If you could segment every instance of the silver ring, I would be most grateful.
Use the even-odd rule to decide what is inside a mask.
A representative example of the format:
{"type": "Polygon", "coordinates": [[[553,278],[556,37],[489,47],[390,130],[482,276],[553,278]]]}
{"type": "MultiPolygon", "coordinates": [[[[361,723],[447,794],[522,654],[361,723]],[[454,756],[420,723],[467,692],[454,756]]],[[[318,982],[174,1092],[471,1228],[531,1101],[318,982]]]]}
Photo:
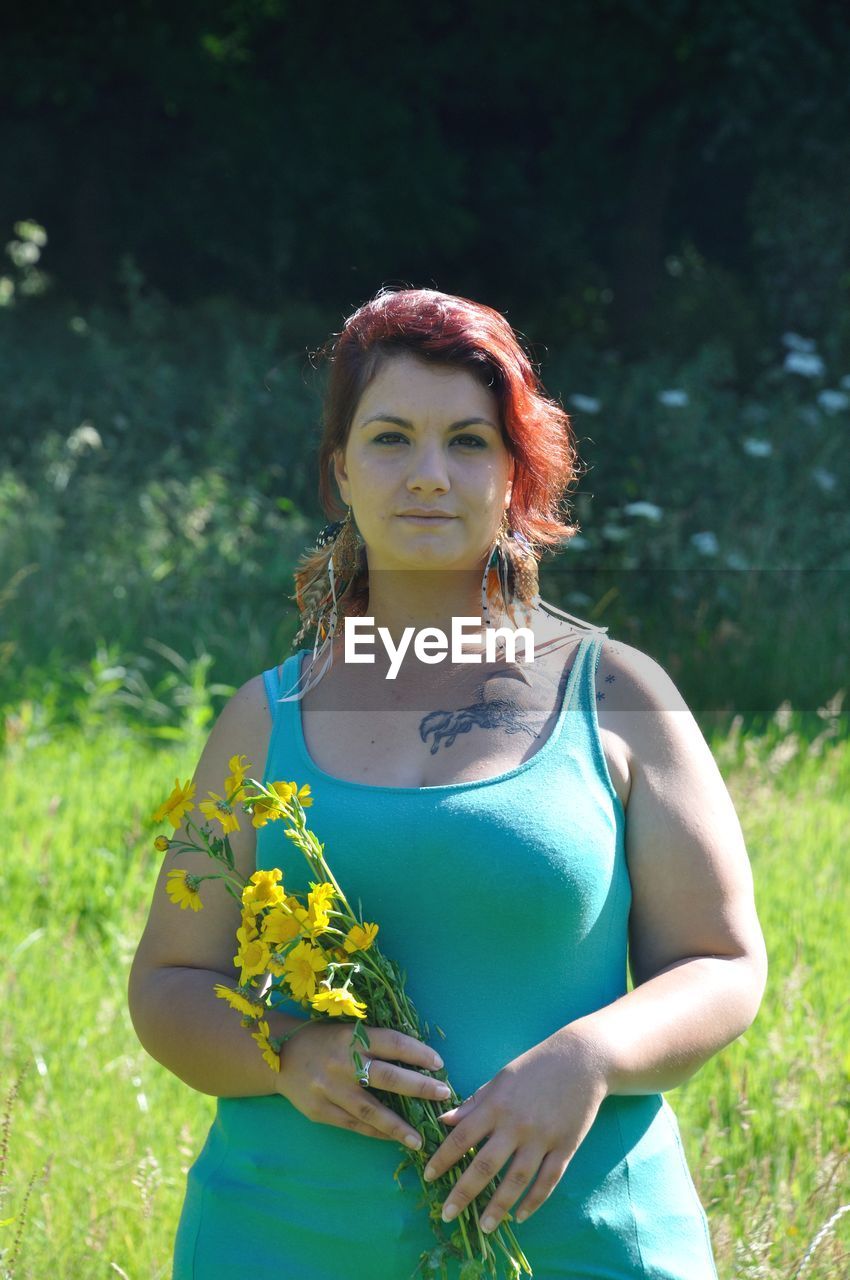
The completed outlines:
{"type": "Polygon", "coordinates": [[[372,1058],[366,1058],[364,1064],[362,1071],[358,1073],[356,1078],[361,1086],[365,1088],[369,1088],[369,1074],[372,1063],[372,1058]]]}

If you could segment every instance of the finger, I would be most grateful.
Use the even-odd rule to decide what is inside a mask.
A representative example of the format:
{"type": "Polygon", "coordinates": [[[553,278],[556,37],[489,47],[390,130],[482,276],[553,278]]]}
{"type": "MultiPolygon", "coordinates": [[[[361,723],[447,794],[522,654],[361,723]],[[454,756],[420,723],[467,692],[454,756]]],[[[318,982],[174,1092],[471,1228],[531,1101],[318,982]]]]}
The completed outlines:
{"type": "MultiPolygon", "coordinates": [[[[486,1207],[481,1219],[482,1229],[486,1232],[494,1230],[499,1224],[519,1197],[528,1187],[538,1170],[542,1169],[541,1162],[544,1156],[544,1149],[540,1145],[520,1147],[516,1152],[509,1168],[503,1177],[494,1195],[486,1207]]],[[[557,1177],[551,1186],[556,1185],[557,1177]]]]}
{"type": "Polygon", "coordinates": [[[423,1141],[417,1131],[400,1116],[382,1104],[367,1090],[360,1089],[357,1094],[346,1095],[341,1101],[345,1109],[362,1124],[378,1130],[381,1134],[412,1148],[420,1149],[423,1141]]]}
{"type": "Polygon", "coordinates": [[[399,1140],[367,1124],[362,1123],[358,1118],[335,1104],[327,1101],[322,1116],[317,1118],[320,1122],[351,1130],[367,1136],[387,1141],[395,1141],[399,1140]]]}
{"type": "Polygon", "coordinates": [[[456,1129],[452,1129],[442,1143],[431,1156],[424,1173],[427,1180],[431,1181],[439,1177],[472,1149],[473,1145],[488,1135],[488,1130],[481,1126],[480,1120],[476,1130],[473,1126],[473,1118],[469,1117],[456,1129]]]}
{"type": "Polygon", "coordinates": [[[444,1064],[441,1056],[423,1042],[393,1029],[366,1027],[371,1048],[369,1052],[383,1059],[400,1061],[429,1070],[441,1070],[444,1064]]]}
{"type": "Polygon", "coordinates": [[[379,1059],[372,1059],[369,1075],[369,1087],[397,1093],[402,1095],[420,1097],[440,1101],[444,1100],[450,1095],[451,1089],[446,1083],[379,1059]]]}
{"type": "Polygon", "coordinates": [[[463,1118],[481,1101],[482,1090],[472,1092],[474,1093],[455,1107],[443,1112],[440,1118],[446,1119],[448,1123],[456,1123],[463,1118]]]}
{"type": "Polygon", "coordinates": [[[523,1221],[538,1209],[549,1197],[560,1181],[571,1160],[561,1152],[550,1150],[543,1162],[534,1183],[516,1214],[517,1223],[523,1221]]]}
{"type": "Polygon", "coordinates": [[[467,1208],[479,1194],[498,1174],[515,1149],[511,1139],[492,1137],[476,1155],[453,1188],[443,1205],[442,1216],[444,1221],[450,1221],[467,1208]]]}

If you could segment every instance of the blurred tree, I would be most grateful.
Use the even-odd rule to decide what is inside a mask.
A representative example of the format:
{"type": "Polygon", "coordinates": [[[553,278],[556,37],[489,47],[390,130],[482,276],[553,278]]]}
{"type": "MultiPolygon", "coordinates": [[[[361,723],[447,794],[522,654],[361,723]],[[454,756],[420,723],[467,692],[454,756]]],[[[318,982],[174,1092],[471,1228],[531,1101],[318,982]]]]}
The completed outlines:
{"type": "MultiPolygon", "coordinates": [[[[305,6],[285,0],[146,0],[104,7],[89,0],[41,0],[8,19],[0,52],[0,137],[5,159],[0,224],[31,217],[49,229],[56,287],[82,302],[120,297],[116,267],[129,252],[151,284],[175,302],[228,293],[269,311],[291,302],[355,305],[384,281],[423,283],[486,298],[557,342],[572,334],[634,354],[678,339],[665,288],[667,258],[686,244],[733,281],[721,290],[771,293],[758,304],[774,325],[799,312],[799,288],[780,280],[791,245],[781,235],[784,192],[805,188],[814,156],[825,179],[820,211],[806,230],[805,272],[844,284],[812,289],[805,323],[815,327],[847,297],[847,236],[827,176],[847,169],[850,26],[843,0],[576,0],[568,5],[517,5],[511,0],[435,0],[431,5],[305,6]]],[[[699,306],[690,308],[690,335],[700,340],[699,306]]],[[[716,324],[716,297],[707,301],[705,328],[716,324]]]]}

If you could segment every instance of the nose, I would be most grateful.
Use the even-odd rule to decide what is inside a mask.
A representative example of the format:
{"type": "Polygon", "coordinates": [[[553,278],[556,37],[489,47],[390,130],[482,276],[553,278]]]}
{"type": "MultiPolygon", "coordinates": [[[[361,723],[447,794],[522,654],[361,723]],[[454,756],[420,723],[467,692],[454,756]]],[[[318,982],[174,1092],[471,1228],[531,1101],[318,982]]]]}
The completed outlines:
{"type": "Polygon", "coordinates": [[[407,482],[409,492],[428,493],[442,493],[448,491],[450,484],[446,457],[441,443],[437,441],[423,442],[411,451],[412,454],[407,482]]]}

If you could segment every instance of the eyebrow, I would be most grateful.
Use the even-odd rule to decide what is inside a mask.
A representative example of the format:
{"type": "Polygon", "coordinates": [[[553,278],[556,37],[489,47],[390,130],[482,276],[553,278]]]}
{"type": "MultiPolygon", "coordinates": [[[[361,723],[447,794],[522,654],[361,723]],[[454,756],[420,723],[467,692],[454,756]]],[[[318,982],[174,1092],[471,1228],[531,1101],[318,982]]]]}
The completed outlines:
{"type": "MultiPolygon", "coordinates": [[[[415,430],[414,424],[409,421],[393,415],[380,413],[371,417],[359,425],[364,428],[378,421],[389,423],[415,430]]],[[[456,422],[450,425],[448,430],[452,431],[474,425],[488,426],[497,431],[498,427],[488,420],[480,417],[471,417],[456,422]]]]}

